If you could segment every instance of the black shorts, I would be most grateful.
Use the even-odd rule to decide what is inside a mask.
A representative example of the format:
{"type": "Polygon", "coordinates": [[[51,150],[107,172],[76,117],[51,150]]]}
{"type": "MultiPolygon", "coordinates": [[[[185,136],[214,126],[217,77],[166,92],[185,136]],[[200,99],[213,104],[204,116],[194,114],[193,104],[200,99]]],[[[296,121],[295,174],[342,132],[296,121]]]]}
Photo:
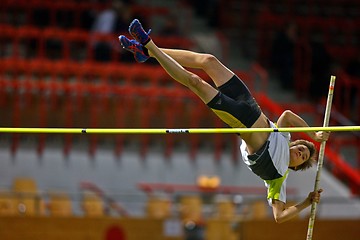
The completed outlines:
{"type": "Polygon", "coordinates": [[[248,159],[255,162],[255,164],[251,165],[249,165],[249,168],[257,175],[264,180],[271,180],[276,179],[282,177],[274,165],[274,163],[269,152],[269,147],[270,141],[266,141],[264,145],[258,150],[255,153],[248,155],[248,159]]]}
{"type": "Polygon", "coordinates": [[[221,119],[228,125],[233,128],[250,128],[254,124],[261,114],[261,110],[255,99],[254,99],[249,90],[246,86],[241,79],[234,75],[230,80],[223,85],[219,87],[219,92],[207,105],[221,119]]]}

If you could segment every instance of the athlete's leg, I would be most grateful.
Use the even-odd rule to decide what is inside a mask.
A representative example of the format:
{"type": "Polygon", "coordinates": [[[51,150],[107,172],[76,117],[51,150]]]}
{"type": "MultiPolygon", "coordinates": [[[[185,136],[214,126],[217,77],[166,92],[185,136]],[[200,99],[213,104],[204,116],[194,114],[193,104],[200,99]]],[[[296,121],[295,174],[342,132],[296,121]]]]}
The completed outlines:
{"type": "MultiPolygon", "coordinates": [[[[182,66],[192,68],[196,68],[201,69],[207,73],[213,81],[217,87],[222,85],[234,76],[234,73],[225,66],[214,56],[210,54],[202,53],[198,53],[191,51],[186,50],[168,49],[161,48],[162,51],[171,57],[182,66]]],[[[152,56],[151,50],[149,55],[152,56]]]]}
{"type": "Polygon", "coordinates": [[[201,54],[183,50],[174,50],[168,49],[163,51],[157,47],[142,27],[140,22],[136,19],[130,24],[129,32],[141,46],[136,46],[124,36],[120,36],[120,40],[123,46],[127,49],[137,53],[139,49],[143,49],[143,52],[148,51],[148,55],[154,56],[170,75],[175,79],[195,92],[205,103],[209,103],[210,100],[214,100],[214,98],[218,92],[197,76],[184,69],[181,65],[201,68],[205,70],[216,80],[216,84],[224,94],[234,100],[251,99],[251,95],[244,83],[239,79],[217,59],[211,55],[207,54],[201,54]],[[174,56],[175,60],[168,55],[167,53],[174,56]]]}
{"type": "MultiPolygon", "coordinates": [[[[234,73],[226,67],[214,56],[210,54],[201,53],[197,53],[192,51],[185,50],[171,49],[160,48],[161,50],[172,58],[182,66],[192,68],[196,68],[204,70],[210,77],[213,81],[217,87],[222,85],[234,76],[234,73]]],[[[123,47],[127,50],[132,52],[136,61],[142,63],[146,61],[150,57],[154,57],[151,52],[142,45],[135,40],[131,40],[122,35],[119,38],[119,39],[123,47]]]]}
{"type": "MultiPolygon", "coordinates": [[[[183,66],[203,69],[213,80],[221,93],[218,93],[211,101],[207,102],[207,105],[220,119],[231,127],[237,128],[252,127],[269,127],[267,118],[262,112],[256,101],[243,81],[240,79],[224,66],[215,58],[208,54],[202,54],[184,50],[161,49],[165,53],[171,56],[183,66]]],[[[247,133],[240,136],[246,141],[248,150],[252,154],[262,147],[269,135],[269,133],[247,133]]]]}
{"type": "Polygon", "coordinates": [[[149,51],[152,56],[155,57],[160,64],[170,76],[180,83],[184,85],[190,89],[202,99],[204,103],[208,103],[211,100],[217,95],[218,91],[205,81],[195,74],[190,72],[182,67],[181,65],[168,55],[155,45],[155,44],[151,39],[146,45],[146,47],[149,51]]]}
{"type": "Polygon", "coordinates": [[[219,92],[209,84],[203,80],[197,75],[190,72],[185,69],[177,62],[164,52],[155,45],[144,31],[139,23],[135,26],[139,28],[129,33],[136,34],[141,34],[144,36],[137,36],[137,40],[130,40],[122,35],[118,37],[122,45],[125,49],[134,53],[135,60],[139,62],[143,62],[147,60],[149,53],[158,60],[158,61],[168,73],[169,75],[177,81],[190,89],[202,99],[204,103],[207,103],[219,92]],[[145,38],[148,48],[144,48],[144,46],[138,42],[140,38],[145,38]]]}

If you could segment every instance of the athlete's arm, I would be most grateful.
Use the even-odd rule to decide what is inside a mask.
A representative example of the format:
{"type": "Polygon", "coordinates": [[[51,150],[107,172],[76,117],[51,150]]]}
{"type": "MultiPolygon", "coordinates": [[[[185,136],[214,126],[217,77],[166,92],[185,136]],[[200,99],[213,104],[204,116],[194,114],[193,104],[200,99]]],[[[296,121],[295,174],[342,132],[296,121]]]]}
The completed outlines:
{"type": "Polygon", "coordinates": [[[320,193],[324,190],[320,189],[316,192],[310,192],[307,198],[303,201],[302,202],[295,205],[289,207],[285,207],[285,203],[281,201],[277,200],[273,200],[272,205],[273,212],[274,218],[277,223],[282,223],[287,221],[298,215],[301,211],[311,205],[313,201],[317,202],[318,203],[320,199],[320,193]]]}
{"type": "MultiPolygon", "coordinates": [[[[285,110],[279,118],[277,122],[278,127],[309,127],[309,126],[304,119],[303,119],[298,115],[289,110],[285,110]]],[[[317,132],[307,132],[308,135],[314,140],[319,142],[328,140],[330,133],[328,132],[323,131],[319,131],[317,132]]]]}

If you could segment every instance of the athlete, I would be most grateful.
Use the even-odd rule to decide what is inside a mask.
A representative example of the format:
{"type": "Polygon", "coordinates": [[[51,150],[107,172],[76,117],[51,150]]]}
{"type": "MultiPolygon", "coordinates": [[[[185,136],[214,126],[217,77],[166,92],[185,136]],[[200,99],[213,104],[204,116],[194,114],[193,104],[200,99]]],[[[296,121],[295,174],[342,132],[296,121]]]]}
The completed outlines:
{"type": "MultiPolygon", "coordinates": [[[[229,126],[235,128],[248,128],[307,127],[309,126],[301,117],[289,110],[284,111],[275,124],[266,117],[243,81],[211,54],[197,53],[185,50],[165,49],[158,48],[144,29],[139,21],[135,18],[129,26],[129,33],[134,39],[130,40],[124,35],[118,36],[123,48],[133,53],[136,61],[142,63],[151,57],[155,58],[171,77],[191,90],[219,117],[229,126]],[[184,67],[203,69],[215,83],[216,89],[195,74],[185,69],[184,67]]],[[[248,168],[265,181],[268,192],[267,199],[273,210],[273,214],[276,222],[281,223],[286,221],[297,215],[304,209],[311,205],[313,201],[319,202],[322,189],[309,193],[308,197],[300,203],[289,207],[285,207],[286,199],[286,180],[290,169],[297,171],[309,168],[315,161],[316,150],[313,143],[305,140],[290,141],[290,133],[273,132],[269,133],[241,133],[242,143],[240,147],[242,157],[248,168]]],[[[318,131],[320,132],[308,132],[309,136],[316,141],[326,141],[329,136],[329,132],[318,131]]]]}

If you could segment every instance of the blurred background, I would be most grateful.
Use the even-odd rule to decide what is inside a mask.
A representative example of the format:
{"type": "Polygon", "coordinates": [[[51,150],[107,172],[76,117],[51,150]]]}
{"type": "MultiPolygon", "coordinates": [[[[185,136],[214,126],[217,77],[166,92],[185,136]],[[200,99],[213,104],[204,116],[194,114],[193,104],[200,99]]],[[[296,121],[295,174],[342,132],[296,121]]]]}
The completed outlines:
{"type": "MultiPolygon", "coordinates": [[[[330,76],[335,75],[336,79],[330,126],[360,125],[360,2],[355,0],[294,0],[284,1],[262,0],[258,1],[212,0],[116,0],[112,1],[88,0],[2,0],[0,6],[0,127],[134,128],[221,128],[226,127],[194,94],[170,78],[153,58],[143,64],[136,63],[132,55],[121,48],[117,37],[121,34],[129,35],[126,30],[134,17],[140,19],[145,29],[152,29],[151,36],[159,47],[187,49],[213,54],[240,76],[249,87],[265,113],[275,122],[284,109],[290,109],[303,117],[312,126],[322,126],[330,76]]],[[[239,154],[239,138],[231,134],[149,135],[1,134],[0,141],[0,239],[104,239],[108,240],[139,239],[184,239],[188,240],[237,239],[279,239],[280,234],[286,239],[305,239],[310,210],[306,209],[300,216],[291,222],[279,225],[274,222],[271,210],[267,203],[264,183],[247,169],[239,154]]],[[[314,233],[315,239],[354,239],[359,236],[360,210],[360,132],[334,132],[327,143],[320,185],[324,190],[317,212],[314,233]]],[[[287,196],[289,203],[301,202],[314,187],[316,167],[305,172],[291,172],[287,184],[287,196]]],[[[207,81],[212,82],[203,72],[194,71],[207,81]]],[[[291,136],[309,139],[303,132],[291,136]]]]}

